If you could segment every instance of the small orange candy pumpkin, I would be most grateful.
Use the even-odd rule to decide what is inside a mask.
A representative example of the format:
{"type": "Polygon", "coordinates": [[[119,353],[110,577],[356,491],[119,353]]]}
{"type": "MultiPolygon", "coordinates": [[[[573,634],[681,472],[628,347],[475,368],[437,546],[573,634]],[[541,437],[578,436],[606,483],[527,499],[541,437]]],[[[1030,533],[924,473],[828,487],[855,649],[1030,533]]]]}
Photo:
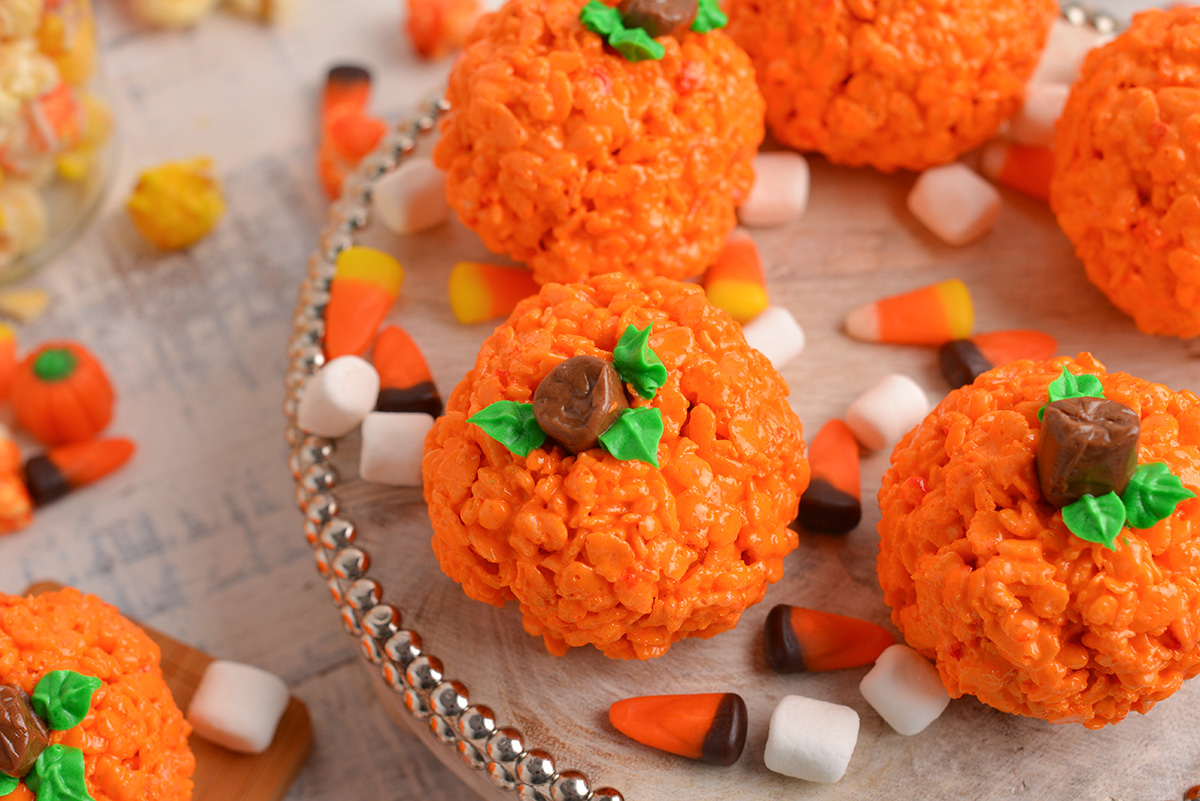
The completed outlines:
{"type": "Polygon", "coordinates": [[[19,425],[44,445],[53,446],[77,442],[94,437],[104,429],[111,420],[115,398],[112,387],[102,366],[88,350],[76,342],[59,341],[46,343],[27,356],[19,366],[13,379],[12,394],[13,405],[19,425]]]}

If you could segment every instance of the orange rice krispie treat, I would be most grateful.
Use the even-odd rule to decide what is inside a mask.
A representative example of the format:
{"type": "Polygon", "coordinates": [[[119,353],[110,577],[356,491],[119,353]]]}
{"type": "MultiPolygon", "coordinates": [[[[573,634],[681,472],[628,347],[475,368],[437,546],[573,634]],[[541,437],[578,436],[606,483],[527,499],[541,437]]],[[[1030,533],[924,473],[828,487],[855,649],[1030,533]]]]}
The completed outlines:
{"type": "Polygon", "coordinates": [[[992,137],[1000,123],[1016,110],[1057,11],[1055,0],[940,0],[936,3],[888,0],[730,0],[728,33],[751,55],[767,105],[767,123],[775,139],[795,149],[820,151],[836,164],[869,165],[886,172],[900,168],[917,170],[949,162],[992,137]]]}
{"type": "Polygon", "coordinates": [[[897,445],[879,495],[882,513],[878,573],[892,617],[910,645],[934,660],[951,696],[970,694],[1003,711],[1096,728],[1122,720],[1130,710],[1144,713],[1200,670],[1200,499],[1200,401],[1192,392],[1178,392],[1123,373],[1110,373],[1089,354],[1043,362],[1018,361],[986,373],[951,394],[897,445]],[[1077,446],[1093,448],[1102,458],[1067,482],[1055,470],[1076,462],[1069,452],[1077,446]],[[1080,488],[1076,479],[1101,484],[1121,472],[1111,486],[1080,488]],[[1077,385],[1079,390],[1052,396],[1055,387],[1077,385]]]}
{"type": "Polygon", "coordinates": [[[700,287],[658,278],[643,286],[627,276],[612,274],[573,285],[550,284],[522,303],[483,345],[474,368],[454,391],[425,443],[424,490],[434,530],[433,547],[443,569],[472,598],[495,605],[518,600],[526,628],[556,654],[590,643],[611,657],[644,659],[664,654],[672,643],[687,636],[709,637],[733,627],[744,608],[761,600],[768,584],[781,578],[783,557],[799,544],[789,527],[809,478],[800,423],[787,401],[787,385],[763,355],[747,345],[739,327],[727,314],[708,303],[700,287]],[[514,451],[483,429],[490,430],[535,435],[514,451]],[[584,386],[585,414],[573,415],[570,388],[584,386]],[[574,435],[592,418],[604,418],[586,437],[574,435]],[[505,408],[511,412],[502,425],[492,412],[505,408]]]}
{"type": "Polygon", "coordinates": [[[698,275],[712,263],[736,222],[735,211],[753,183],[752,160],[763,137],[763,104],[748,57],[720,31],[659,36],[656,40],[665,50],[661,60],[628,61],[579,20],[586,0],[510,0],[500,11],[480,21],[450,77],[447,95],[452,107],[444,121],[433,159],[446,172],[449,203],[490,249],[528,263],[538,283],[575,281],[590,275],[623,270],[644,280],[657,275],[677,278],[698,275]]]}
{"type": "Polygon", "coordinates": [[[174,701],[161,673],[159,647],[142,631],[98,598],[67,589],[30,598],[0,594],[0,741],[0,796],[7,801],[30,801],[36,798],[78,798],[61,793],[82,780],[94,801],[187,801],[192,795],[195,761],[186,741],[191,730],[174,701]],[[15,781],[9,773],[21,775],[15,790],[2,794],[15,781]]]}
{"type": "Polygon", "coordinates": [[[1200,334],[1200,154],[1195,147],[1200,113],[1200,8],[1181,7],[1166,11],[1149,11],[1136,15],[1130,28],[1105,46],[1089,53],[1057,127],[1055,169],[1050,188],[1050,204],[1092,281],[1146,333],[1191,338],[1200,334]]]}

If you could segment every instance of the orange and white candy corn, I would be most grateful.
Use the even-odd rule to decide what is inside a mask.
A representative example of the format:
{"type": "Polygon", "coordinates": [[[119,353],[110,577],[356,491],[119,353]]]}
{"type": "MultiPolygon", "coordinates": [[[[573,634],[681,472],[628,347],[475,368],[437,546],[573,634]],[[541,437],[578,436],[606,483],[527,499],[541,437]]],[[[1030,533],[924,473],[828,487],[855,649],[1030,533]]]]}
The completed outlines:
{"type": "Polygon", "coordinates": [[[998,215],[1001,203],[999,194],[992,185],[963,164],[956,162],[927,170],[919,176],[907,198],[907,208],[930,232],[947,244],[955,246],[965,245],[983,236],[992,228],[998,215]]]}
{"type": "Polygon", "coordinates": [[[1050,182],[1054,168],[1054,157],[1052,149],[1026,146],[997,141],[987,144],[982,152],[980,166],[985,175],[1003,185],[1042,200],[1048,200],[1050,182]]]}
{"type": "Polygon", "coordinates": [[[737,321],[744,324],[758,316],[770,305],[761,257],[757,244],[749,235],[736,229],[726,242],[715,263],[705,273],[703,285],[709,301],[728,312],[737,321]]]}
{"type": "Polygon", "coordinates": [[[960,279],[951,279],[865,304],[851,311],[844,320],[844,331],[851,337],[862,341],[898,344],[938,345],[952,340],[970,337],[974,322],[974,309],[969,290],[960,279]]]}
{"type": "Polygon", "coordinates": [[[448,284],[449,299],[452,311],[460,322],[467,325],[508,316],[522,299],[537,293],[539,288],[533,280],[529,271],[518,267],[506,267],[477,262],[464,261],[456,264],[452,269],[448,284]]]}

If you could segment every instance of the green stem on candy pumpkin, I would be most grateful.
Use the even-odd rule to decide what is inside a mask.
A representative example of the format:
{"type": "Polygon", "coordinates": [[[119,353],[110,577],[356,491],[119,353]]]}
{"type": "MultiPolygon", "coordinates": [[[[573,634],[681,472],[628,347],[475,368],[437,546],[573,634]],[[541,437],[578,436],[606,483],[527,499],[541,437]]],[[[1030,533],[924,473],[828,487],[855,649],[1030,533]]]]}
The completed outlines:
{"type": "Polygon", "coordinates": [[[68,379],[74,372],[78,362],[77,357],[70,350],[63,348],[51,348],[44,351],[38,356],[33,365],[33,373],[41,380],[50,382],[68,379]]]}

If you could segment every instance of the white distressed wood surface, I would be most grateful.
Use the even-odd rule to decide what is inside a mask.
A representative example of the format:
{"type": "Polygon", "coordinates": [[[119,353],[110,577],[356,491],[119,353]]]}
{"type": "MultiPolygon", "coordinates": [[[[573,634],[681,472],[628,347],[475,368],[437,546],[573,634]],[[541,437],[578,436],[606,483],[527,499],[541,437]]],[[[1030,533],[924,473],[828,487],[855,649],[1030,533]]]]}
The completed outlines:
{"type": "MultiPolygon", "coordinates": [[[[846,538],[801,533],[800,549],[785,560],[785,576],[731,633],[677,644],[662,658],[645,662],[615,662],[586,647],[557,659],[523,631],[515,604],[499,610],[469,600],[440,572],[428,543],[432,532],[418,491],[378,487],[355,480],[357,444],[353,435],[342,441],[336,461],[344,482],[334,491],[372,558],[370,575],[382,584],[385,600],[402,609],[404,626],[420,632],[425,650],[443,660],[446,677],[466,683],[472,702],[491,706],[502,725],[512,725],[556,757],[558,769],[581,769],[596,786],[615,785],[629,801],[680,798],[714,801],[731,798],[905,798],[1144,799],[1177,797],[1200,780],[1200,734],[1192,724],[1200,683],[1192,683],[1150,713],[1098,732],[1005,715],[968,698],[953,702],[945,715],[918,737],[897,736],[867,705],[856,688],[867,668],[803,676],[774,676],[761,653],[763,619],[779,602],[821,608],[890,625],[875,576],[877,506],[873,501],[888,454],[876,453],[863,460],[864,521],[846,538]],[[750,714],[749,738],[743,758],[731,769],[706,766],[644,748],[616,733],[605,717],[611,702],[635,694],[736,691],[746,699],[750,714]],[[761,764],[768,718],[779,697],[797,693],[852,706],[863,718],[859,742],[845,778],[836,785],[813,784],[774,775],[761,764]]],[[[914,378],[936,403],[946,392],[933,349],[854,342],[838,331],[845,313],[860,303],[953,276],[965,279],[976,301],[976,331],[1033,326],[1057,336],[1062,354],[1091,349],[1112,370],[1125,370],[1179,389],[1200,390],[1200,344],[1143,336],[1091,286],[1044,204],[1007,191],[998,226],[986,239],[963,249],[941,245],[905,211],[904,200],[914,178],[834,167],[814,158],[811,205],[805,218],[784,230],[754,233],[762,247],[772,301],[793,311],[809,337],[806,353],[783,371],[809,437],[878,377],[896,370],[914,378]]],[[[465,372],[493,323],[464,328],[452,322],[445,302],[446,277],[454,261],[488,257],[472,234],[454,224],[400,241],[372,224],[361,240],[393,250],[407,266],[409,278],[392,319],[404,325],[424,349],[444,396],[465,372]]],[[[499,797],[483,775],[460,766],[455,754],[422,732],[430,747],[484,794],[499,797]]],[[[411,722],[395,694],[379,689],[398,720],[411,722]]]]}

